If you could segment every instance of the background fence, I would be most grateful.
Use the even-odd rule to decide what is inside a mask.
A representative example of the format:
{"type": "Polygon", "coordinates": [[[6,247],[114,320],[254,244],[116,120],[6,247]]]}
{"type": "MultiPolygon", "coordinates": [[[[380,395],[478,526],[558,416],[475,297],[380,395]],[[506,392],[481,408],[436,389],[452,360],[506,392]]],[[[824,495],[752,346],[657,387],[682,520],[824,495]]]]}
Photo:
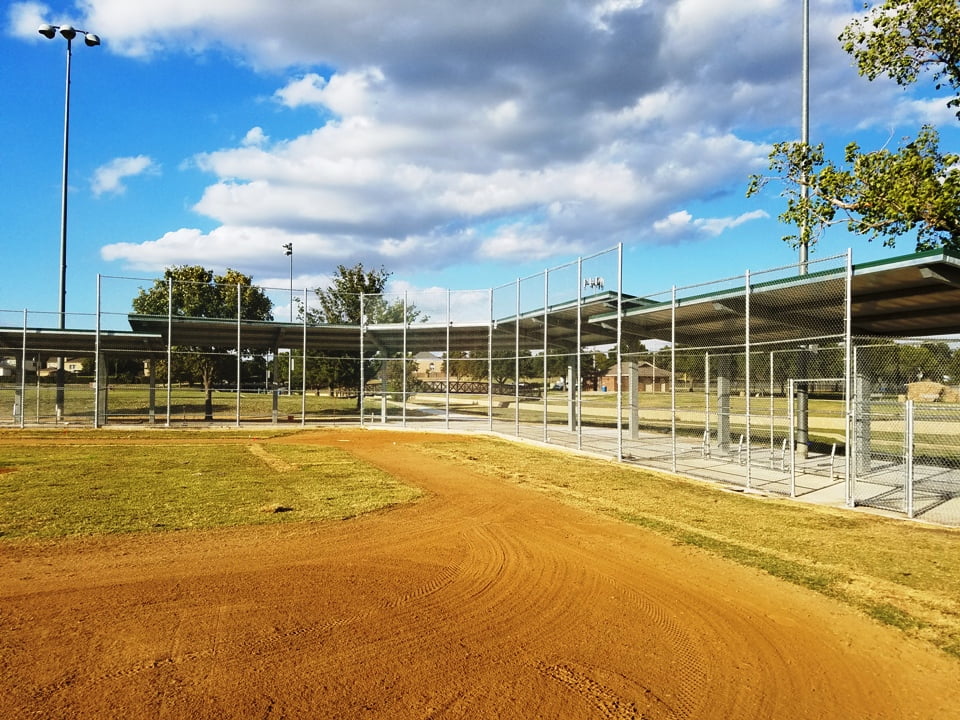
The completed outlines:
{"type": "Polygon", "coordinates": [[[96,313],[68,316],[67,328],[78,328],[69,347],[57,345],[58,314],[0,310],[5,341],[0,350],[0,426],[117,425],[187,426],[254,423],[395,425],[496,433],[603,454],[622,460],[723,483],[737,489],[875,509],[960,526],[960,338],[857,337],[850,331],[851,261],[847,255],[809,264],[806,280],[793,266],[634,296],[624,291],[619,247],[487,290],[414,292],[340,296],[341,316],[333,317],[317,291],[210,283],[172,283],[140,278],[101,278],[96,313]],[[130,317],[133,299],[159,285],[159,304],[146,316],[130,317]],[[211,291],[217,302],[191,305],[191,297],[211,291]],[[323,334],[323,321],[333,322],[338,331],[323,334]],[[176,335],[194,319],[190,335],[176,335]],[[61,357],[64,382],[56,380],[61,357]]]}

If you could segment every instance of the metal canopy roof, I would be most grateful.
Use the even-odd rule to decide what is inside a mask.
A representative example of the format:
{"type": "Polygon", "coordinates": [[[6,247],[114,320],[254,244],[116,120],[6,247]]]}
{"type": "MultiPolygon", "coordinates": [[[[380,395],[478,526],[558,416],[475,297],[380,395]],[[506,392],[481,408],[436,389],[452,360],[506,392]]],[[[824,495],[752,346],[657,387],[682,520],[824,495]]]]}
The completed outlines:
{"type": "MultiPolygon", "coordinates": [[[[181,318],[167,316],[147,316],[130,314],[127,319],[135,331],[156,337],[160,341],[158,347],[165,350],[169,330],[171,345],[193,347],[235,347],[239,338],[241,347],[251,349],[302,348],[305,342],[309,352],[321,352],[331,355],[358,350],[362,341],[360,327],[352,325],[309,325],[264,321],[235,320],[181,318]]],[[[405,326],[400,323],[367,324],[363,336],[364,349],[390,355],[406,350],[411,353],[444,350],[447,346],[448,331],[451,348],[486,352],[490,338],[491,325],[487,323],[451,323],[415,322],[405,326]]],[[[544,339],[543,324],[546,315],[548,345],[573,351],[577,350],[577,300],[548,307],[546,313],[541,309],[493,322],[493,350],[511,350],[515,348],[518,323],[521,349],[542,349],[544,339]]],[[[585,347],[616,342],[616,329],[588,323],[589,317],[617,308],[617,293],[606,292],[582,300],[581,342],[585,347]]]]}
{"type": "MultiPolygon", "coordinates": [[[[40,354],[51,355],[56,354],[81,355],[94,353],[97,346],[97,334],[95,330],[16,328],[5,327],[0,329],[0,352],[8,356],[18,356],[25,350],[29,356],[40,354]]],[[[147,333],[116,331],[101,331],[99,338],[101,352],[136,352],[144,355],[165,352],[165,347],[156,335],[147,333]]]]}
{"type": "MultiPolygon", "coordinates": [[[[846,268],[840,268],[752,284],[749,298],[741,288],[676,298],[676,341],[687,346],[717,346],[739,344],[745,335],[746,308],[749,301],[751,343],[780,342],[844,334],[846,268]]],[[[495,350],[514,350],[518,336],[521,351],[543,348],[545,320],[548,347],[576,351],[579,319],[581,347],[616,343],[618,293],[609,291],[583,298],[579,310],[577,299],[487,323],[413,323],[404,328],[403,324],[369,324],[362,339],[365,349],[393,355],[406,348],[409,353],[445,350],[449,333],[451,349],[485,352],[490,342],[495,350]]],[[[852,333],[858,336],[914,337],[960,333],[960,256],[937,250],[855,265],[852,278],[852,333]]],[[[180,318],[161,316],[128,315],[132,332],[103,331],[98,335],[101,352],[132,352],[145,355],[166,353],[168,337],[174,346],[236,347],[239,324],[234,320],[180,318]]],[[[361,331],[357,326],[337,325],[306,326],[272,321],[241,321],[239,325],[240,347],[264,351],[303,346],[305,332],[308,351],[335,354],[359,350],[361,331]]],[[[25,347],[28,354],[93,354],[97,347],[97,333],[92,330],[64,330],[0,327],[0,353],[18,356],[25,347]]],[[[623,295],[623,338],[671,340],[672,303],[623,295]]]]}
{"type": "MultiPolygon", "coordinates": [[[[752,343],[787,342],[808,338],[845,334],[846,267],[751,284],[749,298],[742,288],[677,298],[675,340],[686,346],[718,346],[739,344],[746,333],[745,321],[749,299],[750,337],[752,343]]],[[[936,250],[853,266],[851,301],[852,332],[853,336],[914,337],[960,333],[960,256],[936,250]]],[[[625,307],[623,322],[624,338],[671,340],[672,302],[640,302],[625,307]]],[[[593,317],[593,322],[616,323],[616,312],[593,317]]]]}

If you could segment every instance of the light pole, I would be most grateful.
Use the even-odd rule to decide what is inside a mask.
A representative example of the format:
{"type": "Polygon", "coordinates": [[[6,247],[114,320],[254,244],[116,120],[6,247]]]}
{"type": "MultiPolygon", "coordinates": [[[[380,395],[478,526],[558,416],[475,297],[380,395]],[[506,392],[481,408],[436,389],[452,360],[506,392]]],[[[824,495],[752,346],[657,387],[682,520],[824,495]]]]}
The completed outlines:
{"type": "MultiPolygon", "coordinates": [[[[69,146],[69,128],[72,42],[79,32],[84,35],[84,43],[90,47],[99,46],[101,41],[97,35],[66,25],[59,26],[45,24],[38,27],[38,33],[51,40],[59,33],[67,42],[66,59],[66,69],[62,177],[61,221],[60,258],[59,301],[59,329],[63,330],[65,326],[66,294],[67,240],[68,176],[69,146]]],[[[61,355],[58,359],[56,402],[58,416],[64,409],[64,359],[61,355]]]]}
{"type": "MultiPolygon", "coordinates": [[[[810,138],[809,125],[809,102],[810,82],[809,77],[810,55],[810,15],[809,0],[802,0],[802,61],[801,84],[801,141],[806,151],[809,147],[810,138]]],[[[808,411],[809,403],[808,386],[806,382],[800,382],[797,387],[797,441],[798,453],[803,460],[809,455],[809,416],[808,411]]],[[[810,234],[810,223],[809,208],[805,206],[810,192],[805,171],[802,177],[801,192],[805,207],[799,247],[799,275],[808,275],[808,258],[810,234]]],[[[800,367],[805,378],[807,374],[806,356],[802,350],[800,367]]]]}
{"type": "MultiPolygon", "coordinates": [[[[285,251],[285,255],[290,258],[290,323],[293,324],[293,244],[291,242],[283,245],[285,251]]],[[[293,369],[292,352],[292,347],[288,351],[288,395],[292,395],[292,373],[293,369]]]]}
{"type": "MultiPolygon", "coordinates": [[[[804,146],[808,146],[810,141],[809,124],[809,101],[810,83],[809,79],[810,61],[810,19],[809,0],[803,0],[802,7],[802,58],[801,81],[801,142],[804,146]]],[[[809,210],[805,210],[805,216],[802,223],[799,247],[799,274],[808,274],[808,255],[810,234],[809,219],[809,210]]],[[[804,202],[809,196],[806,173],[802,176],[801,192],[804,202]]]]}

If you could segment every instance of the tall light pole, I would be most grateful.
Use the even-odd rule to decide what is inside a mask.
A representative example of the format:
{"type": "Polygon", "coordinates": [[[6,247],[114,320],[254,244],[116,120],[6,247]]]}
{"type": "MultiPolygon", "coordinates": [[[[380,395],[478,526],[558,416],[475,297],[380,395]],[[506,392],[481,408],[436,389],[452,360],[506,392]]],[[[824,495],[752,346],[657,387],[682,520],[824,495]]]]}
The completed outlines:
{"type": "MultiPolygon", "coordinates": [[[[285,255],[290,258],[290,323],[293,324],[293,306],[294,302],[293,297],[293,244],[292,242],[282,245],[285,251],[285,255]]],[[[292,347],[288,351],[288,395],[292,395],[292,373],[293,369],[292,352],[292,347]]]]}
{"type": "MultiPolygon", "coordinates": [[[[62,331],[65,327],[66,293],[68,179],[70,96],[71,76],[72,41],[79,33],[83,34],[85,45],[92,47],[99,46],[101,42],[98,36],[87,31],[77,29],[69,25],[60,26],[44,24],[37,29],[39,33],[49,39],[53,39],[58,32],[67,41],[66,60],[66,69],[62,177],[61,221],[60,258],[59,301],[59,327],[62,331]]],[[[64,405],[64,359],[61,355],[58,359],[56,405],[58,413],[62,413],[64,405]]]]}
{"type": "MultiPolygon", "coordinates": [[[[809,0],[802,0],[802,53],[801,92],[801,141],[806,149],[809,148],[809,111],[810,19],[809,0]]],[[[809,401],[808,386],[806,382],[800,382],[797,387],[797,451],[800,457],[804,459],[809,455],[809,401]]],[[[799,250],[799,275],[808,275],[808,257],[810,234],[810,219],[809,208],[805,206],[810,192],[807,183],[807,176],[804,171],[801,181],[801,196],[805,205],[804,216],[802,220],[799,250]]],[[[807,373],[807,348],[802,348],[800,352],[800,368],[805,379],[807,373]]]]}
{"type": "MultiPolygon", "coordinates": [[[[810,22],[809,0],[803,0],[802,7],[802,53],[801,92],[801,143],[808,147],[810,141],[809,132],[809,98],[810,84],[809,80],[810,22]]],[[[799,274],[808,274],[808,260],[809,238],[810,233],[809,212],[805,210],[805,216],[802,222],[799,252],[799,274]]],[[[809,188],[806,183],[806,174],[803,175],[801,187],[801,195],[805,201],[809,196],[809,188]]]]}

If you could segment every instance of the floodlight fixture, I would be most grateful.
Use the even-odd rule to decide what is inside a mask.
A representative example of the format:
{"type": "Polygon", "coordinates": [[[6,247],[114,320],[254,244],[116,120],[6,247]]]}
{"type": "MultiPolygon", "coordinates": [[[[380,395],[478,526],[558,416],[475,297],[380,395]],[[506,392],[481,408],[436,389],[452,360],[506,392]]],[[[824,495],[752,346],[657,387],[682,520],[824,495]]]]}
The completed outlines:
{"type": "Polygon", "coordinates": [[[49,39],[53,39],[59,30],[60,35],[69,43],[76,38],[78,34],[83,34],[85,44],[90,47],[95,47],[101,45],[101,40],[99,36],[93,33],[75,28],[70,25],[64,25],[60,26],[47,24],[41,24],[38,29],[38,33],[49,39]]]}

